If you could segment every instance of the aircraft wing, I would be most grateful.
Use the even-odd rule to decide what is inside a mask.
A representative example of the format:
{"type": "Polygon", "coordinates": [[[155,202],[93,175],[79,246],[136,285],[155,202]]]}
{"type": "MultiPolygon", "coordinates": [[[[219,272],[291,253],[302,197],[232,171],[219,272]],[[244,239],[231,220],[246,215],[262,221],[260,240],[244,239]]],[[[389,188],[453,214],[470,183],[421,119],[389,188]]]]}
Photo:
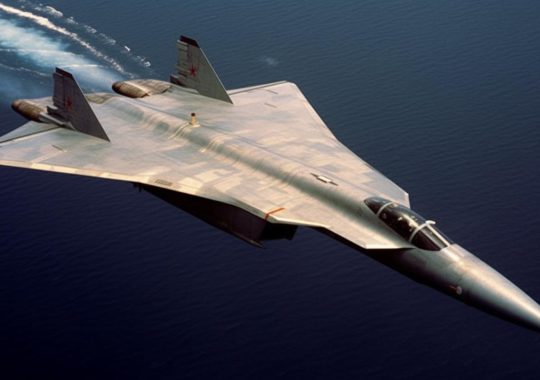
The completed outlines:
{"type": "Polygon", "coordinates": [[[37,105],[47,105],[47,112],[37,112],[31,107],[30,118],[35,120],[0,138],[0,164],[4,165],[132,182],[158,187],[232,205],[270,222],[323,228],[363,248],[403,248],[401,240],[372,230],[373,221],[364,225],[357,221],[362,208],[352,210],[344,206],[348,198],[359,204],[368,196],[381,196],[409,206],[407,193],[352,153],[335,138],[294,84],[285,82],[228,91],[226,97],[210,84],[204,83],[210,95],[204,96],[194,90],[165,82],[148,80],[123,82],[124,86],[151,90],[134,99],[114,94],[82,94],[71,74],[57,68],[55,75],[55,90],[52,98],[34,100],[37,105]]]}
{"type": "Polygon", "coordinates": [[[190,94],[176,87],[165,95],[156,95],[143,99],[129,99],[114,95],[90,95],[92,107],[108,136],[110,142],[81,132],[45,123],[30,122],[2,138],[0,145],[0,164],[4,165],[140,183],[198,196],[234,205],[268,221],[325,228],[365,248],[396,248],[394,242],[386,241],[386,237],[359,230],[352,221],[352,214],[336,213],[323,199],[337,192],[362,190],[366,197],[375,193],[407,205],[407,194],[355,156],[334,138],[294,85],[289,82],[233,93],[234,108],[221,102],[209,102],[204,97],[190,94]],[[328,181],[324,194],[313,198],[310,188],[328,181]],[[200,126],[192,127],[186,115],[197,109],[200,126]],[[274,165],[285,165],[289,175],[280,178],[274,165]],[[246,155],[252,158],[246,162],[237,158],[246,155]],[[158,106],[170,112],[157,111],[158,106]],[[278,111],[278,117],[272,117],[274,110],[278,111]]]}

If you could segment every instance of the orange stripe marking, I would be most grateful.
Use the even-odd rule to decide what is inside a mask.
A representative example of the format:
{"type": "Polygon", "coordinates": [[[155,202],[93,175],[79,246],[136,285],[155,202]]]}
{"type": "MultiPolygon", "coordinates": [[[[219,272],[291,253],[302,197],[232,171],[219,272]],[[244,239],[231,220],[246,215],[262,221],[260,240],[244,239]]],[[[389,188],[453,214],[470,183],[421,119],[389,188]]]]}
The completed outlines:
{"type": "Polygon", "coordinates": [[[268,220],[269,216],[271,215],[279,212],[285,210],[285,208],[283,207],[279,208],[278,208],[266,213],[265,216],[264,221],[268,220]]]}

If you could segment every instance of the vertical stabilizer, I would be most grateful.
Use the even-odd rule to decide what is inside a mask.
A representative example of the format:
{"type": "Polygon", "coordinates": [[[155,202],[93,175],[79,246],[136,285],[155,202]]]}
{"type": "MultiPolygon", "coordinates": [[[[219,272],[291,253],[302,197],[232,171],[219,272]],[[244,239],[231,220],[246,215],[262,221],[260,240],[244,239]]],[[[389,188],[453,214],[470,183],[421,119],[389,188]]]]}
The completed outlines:
{"type": "Polygon", "coordinates": [[[108,137],[72,74],[57,67],[53,75],[54,84],[53,103],[53,107],[48,107],[47,110],[50,115],[58,117],[67,122],[69,126],[73,129],[86,134],[109,141],[108,137]]]}
{"type": "Polygon", "coordinates": [[[226,91],[222,83],[196,41],[182,35],[177,42],[177,47],[179,51],[178,62],[176,66],[177,72],[170,77],[172,83],[185,87],[195,89],[202,95],[230,103],[233,103],[226,91]]]}

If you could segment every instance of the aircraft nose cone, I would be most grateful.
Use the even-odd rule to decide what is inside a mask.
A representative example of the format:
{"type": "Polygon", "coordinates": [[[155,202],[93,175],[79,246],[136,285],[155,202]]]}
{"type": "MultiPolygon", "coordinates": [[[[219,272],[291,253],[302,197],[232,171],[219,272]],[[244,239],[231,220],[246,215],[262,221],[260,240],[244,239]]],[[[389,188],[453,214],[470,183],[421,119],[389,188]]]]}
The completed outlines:
{"type": "Polygon", "coordinates": [[[536,331],[540,332],[540,306],[523,291],[499,273],[484,263],[480,261],[475,267],[470,274],[466,275],[464,279],[464,295],[466,303],[511,322],[536,331]]]}

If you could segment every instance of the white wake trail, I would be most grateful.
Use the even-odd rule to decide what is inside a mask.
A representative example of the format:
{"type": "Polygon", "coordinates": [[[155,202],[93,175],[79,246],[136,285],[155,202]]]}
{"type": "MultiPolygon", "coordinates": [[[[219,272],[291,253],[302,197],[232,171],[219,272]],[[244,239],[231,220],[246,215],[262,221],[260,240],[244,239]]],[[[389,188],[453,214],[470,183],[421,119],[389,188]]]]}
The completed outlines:
{"type": "Polygon", "coordinates": [[[132,74],[127,72],[120,63],[119,63],[114,59],[102,53],[89,43],[81,38],[78,34],[70,31],[51,22],[48,18],[33,14],[33,13],[16,8],[0,3],[0,11],[20,17],[31,21],[47,29],[63,35],[74,41],[94,55],[96,57],[108,63],[117,71],[130,77],[134,77],[132,74]]]}
{"type": "MultiPolygon", "coordinates": [[[[117,45],[117,41],[113,38],[99,31],[93,27],[87,24],[79,22],[72,16],[66,17],[63,12],[49,5],[40,4],[36,4],[28,0],[18,0],[22,5],[23,8],[29,8],[33,10],[53,17],[59,20],[59,22],[63,22],[78,28],[80,28],[86,33],[87,33],[93,37],[98,38],[105,44],[111,46],[117,45]]],[[[148,69],[152,65],[151,62],[144,57],[131,53],[129,47],[123,46],[125,47],[120,51],[139,65],[148,69]]],[[[121,44],[119,48],[123,48],[121,44]]]]}
{"type": "MultiPolygon", "coordinates": [[[[109,87],[111,83],[123,78],[119,73],[91,58],[68,51],[69,47],[68,42],[46,35],[41,29],[20,26],[15,21],[0,19],[0,53],[7,58],[2,61],[3,66],[8,66],[13,70],[22,71],[20,67],[26,67],[31,70],[50,74],[54,67],[71,68],[80,80],[94,89],[101,89],[109,87]]],[[[14,76],[10,78],[10,82],[22,81],[28,78],[14,76]]]]}
{"type": "Polygon", "coordinates": [[[48,5],[44,6],[39,6],[39,4],[36,8],[36,10],[39,10],[48,14],[55,17],[59,18],[64,16],[62,12],[58,10],[53,7],[48,5]]]}

